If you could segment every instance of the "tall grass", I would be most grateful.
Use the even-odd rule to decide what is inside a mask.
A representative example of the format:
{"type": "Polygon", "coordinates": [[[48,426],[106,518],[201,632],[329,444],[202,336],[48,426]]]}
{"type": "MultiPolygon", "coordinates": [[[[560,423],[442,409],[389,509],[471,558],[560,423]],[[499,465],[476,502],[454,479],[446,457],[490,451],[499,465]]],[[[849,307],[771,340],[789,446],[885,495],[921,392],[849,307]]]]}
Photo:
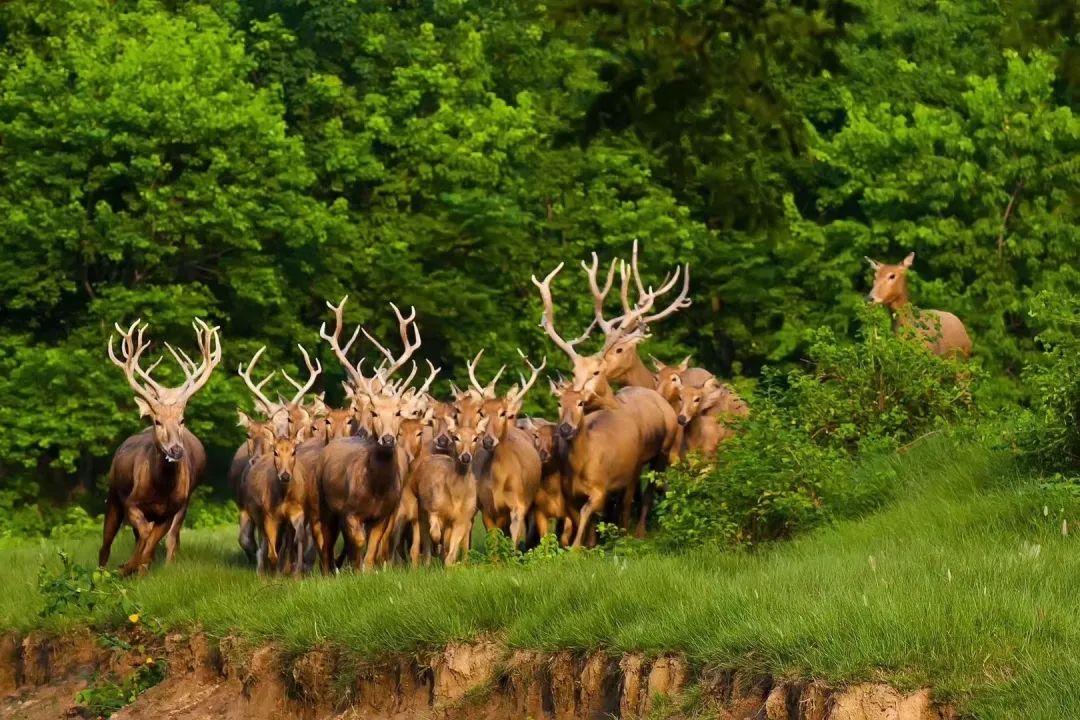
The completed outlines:
{"type": "MultiPolygon", "coordinates": [[[[433,646],[483,633],[499,633],[512,647],[685,653],[694,662],[836,681],[882,678],[903,687],[929,685],[977,718],[1080,717],[1080,622],[1080,556],[1074,540],[1061,534],[1061,509],[1048,506],[1037,485],[1018,471],[1006,454],[932,437],[904,455],[873,460],[864,471],[891,475],[898,499],[886,510],[861,521],[843,523],[754,554],[704,552],[625,559],[587,555],[526,567],[464,567],[452,570],[390,570],[369,576],[260,580],[240,563],[233,530],[185,532],[182,562],[131,583],[131,593],[146,615],[174,627],[196,623],[215,634],[239,633],[256,641],[274,641],[296,651],[329,640],[369,656],[433,646]]],[[[33,579],[41,562],[51,562],[57,546],[45,543],[0,551],[0,626],[23,628],[39,625],[33,579]]],[[[62,542],[81,563],[93,560],[94,540],[62,542]]]]}

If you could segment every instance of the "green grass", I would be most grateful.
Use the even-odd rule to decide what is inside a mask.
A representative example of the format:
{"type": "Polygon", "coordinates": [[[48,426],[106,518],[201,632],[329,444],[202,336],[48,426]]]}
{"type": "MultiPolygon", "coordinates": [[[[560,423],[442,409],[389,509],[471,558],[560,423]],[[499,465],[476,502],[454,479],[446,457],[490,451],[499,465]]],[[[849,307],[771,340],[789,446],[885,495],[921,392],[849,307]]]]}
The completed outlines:
{"type": "MultiPolygon", "coordinates": [[[[753,554],[697,551],[680,557],[605,558],[593,555],[524,567],[465,567],[452,570],[391,570],[372,575],[264,581],[240,563],[233,529],[185,532],[181,563],[130,583],[131,592],[145,615],[172,627],[197,623],[214,634],[236,633],[298,649],[329,640],[370,655],[434,646],[484,633],[500,633],[513,647],[678,651],[699,663],[829,680],[884,679],[906,688],[928,685],[976,718],[1080,717],[1080,581],[1080,550],[1072,537],[1062,537],[1060,508],[1048,506],[1036,483],[1020,475],[1007,455],[932,437],[901,457],[874,460],[873,470],[892,473],[900,499],[870,518],[838,524],[800,539],[753,554]]],[[[41,625],[34,579],[41,562],[54,562],[56,543],[0,549],[0,626],[23,628],[41,625]]],[[[61,542],[80,563],[93,561],[96,538],[61,542]]],[[[114,552],[121,559],[129,545],[114,552]]]]}

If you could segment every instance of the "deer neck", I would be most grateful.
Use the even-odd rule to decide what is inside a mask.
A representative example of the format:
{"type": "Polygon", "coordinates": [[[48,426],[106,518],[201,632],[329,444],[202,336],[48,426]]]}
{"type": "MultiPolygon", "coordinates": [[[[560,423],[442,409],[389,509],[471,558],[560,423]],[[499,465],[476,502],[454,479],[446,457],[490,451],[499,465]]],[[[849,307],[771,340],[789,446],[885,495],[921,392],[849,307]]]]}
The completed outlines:
{"type": "Polygon", "coordinates": [[[376,444],[367,457],[367,476],[369,484],[378,487],[386,487],[395,481],[397,474],[397,446],[388,448],[376,444]]]}
{"type": "Polygon", "coordinates": [[[593,397],[589,400],[587,408],[589,412],[602,409],[614,409],[619,407],[614,393],[609,383],[605,380],[597,385],[593,397]]]}
{"type": "Polygon", "coordinates": [[[633,356],[633,363],[631,367],[620,380],[624,385],[654,389],[656,386],[656,375],[647,369],[639,355],[635,352],[633,356]]]}

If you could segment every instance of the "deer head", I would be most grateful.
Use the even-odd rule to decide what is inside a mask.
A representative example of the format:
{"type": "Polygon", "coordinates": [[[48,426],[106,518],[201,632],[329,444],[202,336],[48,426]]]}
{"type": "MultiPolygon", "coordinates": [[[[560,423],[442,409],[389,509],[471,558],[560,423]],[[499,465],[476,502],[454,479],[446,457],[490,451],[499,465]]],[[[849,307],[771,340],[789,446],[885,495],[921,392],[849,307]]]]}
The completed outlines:
{"type": "Polygon", "coordinates": [[[447,431],[453,443],[452,455],[463,465],[471,463],[473,456],[486,434],[490,419],[486,416],[477,416],[475,425],[458,425],[456,420],[451,416],[447,421],[447,431]]]}
{"type": "Polygon", "coordinates": [[[289,483],[293,478],[295,471],[295,452],[298,442],[295,437],[285,436],[271,438],[273,455],[273,461],[277,477],[282,483],[289,483]]]}
{"type": "Polygon", "coordinates": [[[178,462],[184,455],[183,435],[184,413],[187,402],[208,380],[214,368],[221,360],[219,328],[209,326],[197,317],[192,323],[202,359],[197,364],[182,350],[178,350],[165,342],[165,346],[181,368],[186,380],[178,387],[167,388],[155,381],[151,374],[160,362],[160,358],[145,370],[140,365],[141,355],[151,344],[144,340],[144,333],[149,327],[137,319],[126,331],[117,324],[114,326],[121,337],[121,359],[115,354],[112,334],[108,343],[108,353],[110,360],[124,371],[125,378],[135,394],[135,400],[140,410],[140,416],[149,416],[153,422],[155,444],[169,462],[178,462]]]}
{"type": "Polygon", "coordinates": [[[679,365],[668,366],[653,357],[656,372],[656,391],[670,403],[677,402],[682,385],[682,379],[681,374],[689,368],[690,357],[688,355],[679,365]]]}
{"type": "Polygon", "coordinates": [[[555,452],[555,442],[557,425],[553,423],[536,424],[531,418],[528,420],[524,429],[531,435],[533,442],[542,463],[547,463],[555,452]]]}
{"type": "Polygon", "coordinates": [[[689,305],[689,265],[677,268],[664,279],[657,290],[645,286],[638,269],[638,247],[635,239],[631,262],[612,261],[603,284],[599,279],[599,259],[596,253],[592,253],[592,263],[581,262],[587,276],[593,300],[593,321],[582,336],[570,342],[563,340],[555,329],[553,301],[550,284],[564,265],[559,265],[541,282],[534,276],[532,280],[539,290],[544,310],[541,324],[548,336],[566,353],[573,363],[574,387],[602,394],[606,392],[605,385],[609,377],[617,377],[628,371],[635,361],[636,345],[648,337],[648,324],[660,320],[689,305]],[[581,356],[574,347],[588,337],[593,327],[598,327],[604,332],[605,340],[601,350],[592,356],[581,356]],[[620,279],[619,296],[623,313],[608,320],[604,315],[604,307],[614,284],[617,269],[620,279]],[[682,276],[682,291],[663,309],[652,313],[657,300],[675,287],[682,276]],[[631,283],[637,288],[637,301],[632,304],[630,299],[631,283]]]}
{"type": "Polygon", "coordinates": [[[908,300],[906,277],[907,270],[912,266],[916,254],[912,252],[907,255],[901,263],[893,265],[880,263],[868,257],[864,258],[875,271],[874,282],[871,290],[867,296],[867,300],[895,309],[907,304],[908,300]]]}
{"type": "Polygon", "coordinates": [[[589,399],[587,391],[565,385],[558,387],[553,384],[552,389],[559,398],[560,410],[557,433],[566,440],[570,440],[578,433],[586,415],[586,407],[589,399]]]}
{"type": "Polygon", "coordinates": [[[306,393],[311,389],[322,370],[321,364],[317,359],[313,365],[304,346],[298,345],[309,372],[308,381],[302,385],[282,370],[281,373],[296,390],[295,394],[288,400],[279,395],[276,402],[269,399],[262,390],[277,372],[273,371],[259,382],[253,380],[252,373],[259,359],[266,348],[262,346],[253,356],[245,369],[243,364],[238,365],[238,373],[245,382],[255,400],[256,409],[273,421],[276,436],[292,436],[303,440],[308,433],[312,418],[312,410],[318,406],[306,407],[303,401],[306,393]]]}
{"type": "Polygon", "coordinates": [[[353,433],[352,423],[353,417],[353,412],[351,408],[343,408],[341,409],[333,408],[327,410],[325,417],[316,422],[317,425],[321,424],[323,428],[324,438],[327,443],[332,440],[351,436],[353,433]]]}
{"type": "MultiPolygon", "coordinates": [[[[515,425],[517,416],[520,411],[527,393],[535,383],[540,373],[546,365],[546,357],[539,366],[534,366],[519,348],[518,352],[531,371],[531,376],[527,381],[524,376],[519,374],[519,383],[514,384],[503,398],[484,399],[481,414],[489,420],[486,433],[483,438],[482,444],[485,450],[491,451],[504,439],[509,428],[515,425]]],[[[481,388],[474,375],[470,373],[475,389],[482,394],[495,394],[495,379],[485,388],[481,388]]]]}
{"type": "Polygon", "coordinates": [[[246,447],[249,458],[255,458],[269,451],[270,443],[273,438],[273,426],[271,420],[260,421],[254,420],[242,411],[238,410],[238,425],[246,430],[246,447]]]}

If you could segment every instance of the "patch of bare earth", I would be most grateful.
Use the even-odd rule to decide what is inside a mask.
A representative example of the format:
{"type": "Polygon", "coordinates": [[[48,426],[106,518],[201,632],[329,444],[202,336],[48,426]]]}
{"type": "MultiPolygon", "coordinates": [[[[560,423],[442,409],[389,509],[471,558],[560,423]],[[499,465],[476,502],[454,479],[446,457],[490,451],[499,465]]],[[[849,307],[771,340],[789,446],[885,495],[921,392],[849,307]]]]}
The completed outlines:
{"type": "MultiPolygon", "coordinates": [[[[615,658],[601,652],[582,654],[510,650],[494,639],[452,644],[441,651],[367,662],[330,646],[291,656],[270,645],[246,652],[234,638],[216,640],[199,634],[171,634],[157,650],[167,659],[167,678],[113,716],[119,720],[273,720],[299,718],[307,720],[490,720],[519,719],[582,720],[594,718],[718,718],[724,720],[944,720],[954,717],[951,709],[935,704],[928,689],[905,695],[884,684],[862,684],[834,689],[820,683],[775,681],[769,677],[722,671],[696,671],[678,656],[647,657],[634,653],[615,658]]],[[[98,672],[129,673],[140,660],[131,653],[103,650],[88,632],[54,639],[36,634],[0,637],[0,717],[22,720],[55,720],[73,712],[74,695],[98,672]]]]}

